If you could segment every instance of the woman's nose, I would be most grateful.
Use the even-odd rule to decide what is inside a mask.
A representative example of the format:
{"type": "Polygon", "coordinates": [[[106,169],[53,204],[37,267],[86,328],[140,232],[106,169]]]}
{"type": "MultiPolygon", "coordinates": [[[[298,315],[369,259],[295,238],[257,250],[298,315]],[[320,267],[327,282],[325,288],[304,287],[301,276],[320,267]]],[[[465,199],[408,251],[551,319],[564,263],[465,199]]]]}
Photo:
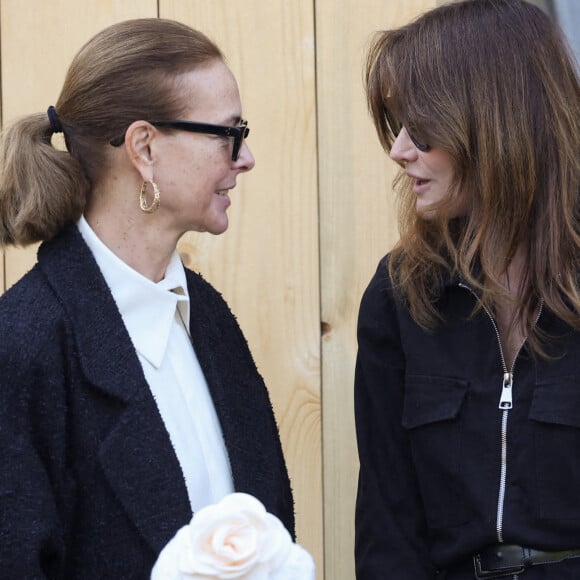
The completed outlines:
{"type": "Polygon", "coordinates": [[[418,151],[409,136],[404,126],[402,127],[392,146],[389,154],[392,159],[400,165],[404,165],[407,163],[416,159],[418,155],[418,151]]]}
{"type": "Polygon", "coordinates": [[[251,170],[255,165],[255,160],[253,155],[249,147],[245,141],[244,141],[240,150],[239,156],[235,163],[237,169],[241,172],[246,172],[251,170]]]}

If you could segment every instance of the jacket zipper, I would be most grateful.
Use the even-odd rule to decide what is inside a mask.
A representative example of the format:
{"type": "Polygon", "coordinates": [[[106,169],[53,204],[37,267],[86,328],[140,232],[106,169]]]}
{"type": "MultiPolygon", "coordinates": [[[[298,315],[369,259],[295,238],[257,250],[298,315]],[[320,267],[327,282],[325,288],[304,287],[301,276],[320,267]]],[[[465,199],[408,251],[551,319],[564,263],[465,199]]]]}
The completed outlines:
{"type": "MultiPolygon", "coordinates": [[[[468,286],[463,283],[459,283],[459,286],[471,292],[488,316],[493,326],[495,332],[500,353],[503,371],[503,378],[500,399],[498,407],[502,412],[501,435],[501,455],[500,478],[497,507],[496,526],[496,532],[498,543],[503,543],[503,521],[507,473],[507,432],[509,412],[513,406],[513,396],[512,398],[514,373],[516,362],[527,339],[525,336],[515,355],[511,370],[508,371],[501,339],[497,324],[494,318],[486,306],[481,301],[475,292],[468,286]]],[[[536,320],[536,325],[543,309],[543,301],[540,306],[536,320]]]]}

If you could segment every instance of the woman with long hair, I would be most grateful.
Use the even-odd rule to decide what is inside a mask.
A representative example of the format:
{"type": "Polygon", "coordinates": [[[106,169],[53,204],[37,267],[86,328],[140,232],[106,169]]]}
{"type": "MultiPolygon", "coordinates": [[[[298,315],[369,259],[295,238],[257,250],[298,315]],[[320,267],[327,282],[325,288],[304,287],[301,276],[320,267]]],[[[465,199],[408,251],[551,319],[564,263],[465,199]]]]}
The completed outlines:
{"type": "Polygon", "coordinates": [[[557,26],[540,9],[521,0],[466,0],[436,8],[406,26],[378,34],[369,51],[366,70],[368,104],[383,147],[401,168],[398,178],[400,240],[381,262],[363,297],[359,316],[355,403],[360,470],[356,512],[356,566],[358,579],[497,578],[546,578],[562,580],[580,577],[580,361],[580,177],[579,134],[580,113],[578,69],[557,26]]]}

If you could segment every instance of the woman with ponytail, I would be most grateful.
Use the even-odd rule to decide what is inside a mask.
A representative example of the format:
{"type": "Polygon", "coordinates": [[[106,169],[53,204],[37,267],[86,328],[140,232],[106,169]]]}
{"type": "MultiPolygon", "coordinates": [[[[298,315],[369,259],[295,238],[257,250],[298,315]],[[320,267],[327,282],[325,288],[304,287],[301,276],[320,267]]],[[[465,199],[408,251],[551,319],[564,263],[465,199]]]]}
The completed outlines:
{"type": "Polygon", "coordinates": [[[147,579],[162,547],[198,510],[237,490],[254,496],[294,534],[293,501],[271,402],[237,322],[218,292],[194,272],[185,269],[175,248],[179,239],[188,230],[221,234],[228,226],[227,208],[238,176],[252,169],[255,161],[245,141],[249,130],[244,119],[237,84],[218,47],[202,34],[180,23],[159,19],[142,19],[118,23],[97,34],[81,49],[70,66],[58,101],[46,111],[17,121],[3,133],[0,157],[0,243],[20,245],[41,242],[36,266],[0,298],[0,577],[18,579],[147,579]],[[53,146],[53,134],[63,133],[65,148],[53,146]]]}

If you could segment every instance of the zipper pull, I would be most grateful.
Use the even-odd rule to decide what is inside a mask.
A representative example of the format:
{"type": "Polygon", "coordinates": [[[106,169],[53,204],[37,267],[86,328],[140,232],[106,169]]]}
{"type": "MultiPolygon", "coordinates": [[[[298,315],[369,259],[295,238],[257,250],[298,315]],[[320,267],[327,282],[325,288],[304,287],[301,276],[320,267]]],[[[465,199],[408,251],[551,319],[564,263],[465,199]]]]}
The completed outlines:
{"type": "Polygon", "coordinates": [[[505,410],[512,408],[512,395],[513,377],[512,373],[506,372],[503,376],[502,390],[499,405],[499,409],[505,410]]]}

